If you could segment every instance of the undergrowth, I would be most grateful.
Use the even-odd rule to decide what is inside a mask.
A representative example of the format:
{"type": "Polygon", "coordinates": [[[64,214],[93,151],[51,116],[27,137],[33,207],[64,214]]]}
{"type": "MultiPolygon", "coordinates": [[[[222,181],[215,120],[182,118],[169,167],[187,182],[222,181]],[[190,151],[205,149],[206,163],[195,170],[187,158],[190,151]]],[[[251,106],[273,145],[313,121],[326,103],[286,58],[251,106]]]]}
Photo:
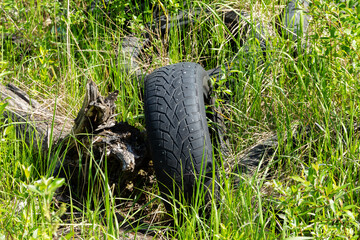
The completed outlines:
{"type": "MultiPolygon", "coordinates": [[[[109,183],[106,169],[96,167],[96,159],[91,159],[96,176],[88,176],[90,184],[84,198],[80,199],[70,193],[69,202],[63,203],[54,197],[57,189],[66,185],[65,180],[52,175],[55,166],[52,160],[59,156],[44,156],[15,131],[17,123],[5,117],[0,118],[0,239],[119,239],[126,238],[233,239],[357,239],[359,230],[359,116],[360,90],[359,86],[360,54],[360,5],[355,1],[313,0],[308,13],[311,17],[309,31],[300,35],[298,42],[287,39],[279,15],[285,7],[286,1],[206,1],[182,1],[178,0],[138,1],[107,0],[103,1],[58,0],[28,1],[3,0],[0,4],[0,79],[2,84],[13,83],[56,114],[73,119],[81,106],[87,81],[91,79],[97,84],[103,95],[115,90],[120,90],[116,104],[117,120],[127,122],[145,131],[142,92],[144,75],[159,67],[183,61],[198,62],[207,70],[220,66],[226,72],[216,84],[217,104],[222,110],[231,151],[226,155],[218,154],[220,191],[218,197],[212,200],[209,214],[201,214],[203,193],[197,193],[198,204],[191,205],[174,204],[173,212],[165,212],[156,183],[127,197],[120,196],[109,183]],[[231,173],[224,167],[228,162],[237,162],[250,147],[275,134],[278,141],[275,155],[251,174],[231,173]],[[121,51],[124,38],[130,35],[141,39],[148,37],[151,41],[138,63],[139,76],[128,70],[128,61],[121,51]],[[163,15],[168,19],[182,11],[191,11],[193,22],[186,28],[174,27],[163,33],[154,27],[156,17],[163,15]],[[235,34],[244,30],[245,22],[255,27],[258,22],[263,23],[267,49],[261,53],[255,31],[250,31],[246,45],[243,34],[235,34]],[[223,12],[235,11],[239,14],[243,9],[250,14],[235,31],[231,31],[223,21],[223,12]]],[[[6,112],[6,101],[0,105],[0,113],[6,112]]]]}

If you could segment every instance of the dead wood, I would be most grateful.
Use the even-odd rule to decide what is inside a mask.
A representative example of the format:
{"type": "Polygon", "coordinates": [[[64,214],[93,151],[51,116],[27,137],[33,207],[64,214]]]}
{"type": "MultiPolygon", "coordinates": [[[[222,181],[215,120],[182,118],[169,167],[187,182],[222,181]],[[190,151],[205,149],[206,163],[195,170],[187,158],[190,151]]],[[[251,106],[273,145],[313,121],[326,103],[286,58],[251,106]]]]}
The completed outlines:
{"type": "Polygon", "coordinates": [[[109,184],[116,183],[124,187],[141,176],[146,177],[152,175],[147,173],[149,165],[147,147],[145,141],[145,135],[137,129],[124,122],[116,122],[115,115],[115,101],[119,92],[110,93],[108,97],[101,96],[95,83],[90,80],[86,87],[86,92],[82,107],[74,121],[53,113],[36,101],[32,99],[23,91],[12,84],[0,85],[0,99],[8,104],[4,113],[5,117],[10,118],[16,128],[18,136],[23,138],[24,142],[47,156],[48,151],[53,151],[57,165],[55,174],[66,178],[82,192],[88,183],[89,169],[88,167],[93,160],[94,169],[103,171],[106,165],[108,170],[109,184]],[[60,150],[60,154],[54,153],[60,150]]]}
{"type": "Polygon", "coordinates": [[[39,148],[46,152],[49,147],[51,140],[55,142],[61,139],[67,134],[68,134],[71,128],[70,122],[63,117],[59,116],[55,116],[35,100],[30,98],[26,93],[12,84],[5,86],[0,84],[0,99],[8,104],[4,113],[4,117],[10,118],[16,127],[17,131],[19,137],[23,137],[27,144],[31,144],[34,148],[39,149],[39,148]]]}

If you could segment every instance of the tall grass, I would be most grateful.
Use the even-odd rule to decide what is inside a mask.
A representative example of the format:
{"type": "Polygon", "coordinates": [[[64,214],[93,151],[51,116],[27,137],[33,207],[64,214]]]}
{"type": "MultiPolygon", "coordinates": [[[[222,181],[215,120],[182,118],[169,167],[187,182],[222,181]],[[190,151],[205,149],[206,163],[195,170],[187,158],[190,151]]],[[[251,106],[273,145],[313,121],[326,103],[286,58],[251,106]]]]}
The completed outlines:
{"type": "Polygon", "coordinates": [[[92,1],[23,1],[5,0],[0,3],[0,78],[2,83],[13,82],[56,113],[74,118],[80,106],[88,78],[95,81],[104,95],[116,89],[120,92],[116,110],[118,121],[126,121],[142,130],[145,130],[142,97],[143,79],[125,70],[126,59],[120,54],[124,37],[130,34],[142,38],[145,31],[152,38],[152,44],[139,64],[144,75],[158,67],[182,61],[200,62],[207,70],[221,65],[225,70],[231,64],[231,72],[218,82],[217,103],[223,111],[230,147],[230,155],[217,154],[220,188],[218,199],[214,197],[209,215],[200,214],[204,193],[199,191],[192,205],[175,204],[172,212],[165,212],[156,183],[125,198],[109,184],[105,159],[87,159],[90,168],[84,197],[80,200],[75,189],[71,189],[69,203],[60,203],[54,198],[55,190],[64,184],[63,180],[50,177],[54,167],[51,160],[57,156],[42,156],[15,134],[15,123],[1,117],[0,151],[0,239],[43,239],[102,238],[111,239],[143,237],[190,239],[290,239],[300,237],[319,239],[357,239],[359,228],[359,102],[359,25],[359,6],[352,8],[353,1],[314,1],[309,13],[312,17],[309,31],[298,43],[285,38],[283,32],[277,33],[278,17],[286,1],[189,1],[184,5],[179,1],[157,1],[153,7],[149,1],[131,1],[124,5],[122,0],[98,1],[98,6],[91,7],[92,1]],[[240,37],[235,39],[222,21],[222,11],[234,10],[239,12],[244,9],[250,13],[249,23],[253,25],[258,21],[264,23],[267,42],[266,58],[262,57],[257,41],[249,35],[249,52],[242,44],[240,37]],[[245,151],[275,133],[278,139],[276,154],[251,174],[230,173],[223,167],[230,161],[238,161],[245,151]],[[170,17],[180,10],[192,11],[200,8],[193,18],[193,23],[185,29],[174,27],[162,36],[149,27],[154,23],[153,12],[157,11],[170,17]]]}

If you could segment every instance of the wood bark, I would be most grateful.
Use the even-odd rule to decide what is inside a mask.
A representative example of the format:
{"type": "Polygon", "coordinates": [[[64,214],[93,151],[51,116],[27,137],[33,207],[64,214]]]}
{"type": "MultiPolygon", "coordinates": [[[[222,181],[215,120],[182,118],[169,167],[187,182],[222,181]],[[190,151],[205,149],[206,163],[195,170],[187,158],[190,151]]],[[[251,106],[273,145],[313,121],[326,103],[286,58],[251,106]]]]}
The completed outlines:
{"type": "Polygon", "coordinates": [[[0,99],[8,103],[4,116],[10,119],[16,128],[18,136],[22,138],[27,145],[31,145],[37,152],[41,152],[45,157],[49,152],[53,155],[56,162],[55,175],[65,177],[83,194],[86,187],[89,173],[89,166],[92,160],[95,166],[91,171],[107,168],[109,184],[117,183],[124,187],[131,182],[148,175],[149,161],[147,147],[144,133],[124,122],[116,122],[115,115],[115,101],[118,96],[118,91],[110,93],[108,97],[101,96],[94,82],[89,81],[86,87],[86,92],[82,106],[75,120],[67,119],[51,112],[36,101],[32,99],[23,91],[12,84],[0,85],[0,99]]]}

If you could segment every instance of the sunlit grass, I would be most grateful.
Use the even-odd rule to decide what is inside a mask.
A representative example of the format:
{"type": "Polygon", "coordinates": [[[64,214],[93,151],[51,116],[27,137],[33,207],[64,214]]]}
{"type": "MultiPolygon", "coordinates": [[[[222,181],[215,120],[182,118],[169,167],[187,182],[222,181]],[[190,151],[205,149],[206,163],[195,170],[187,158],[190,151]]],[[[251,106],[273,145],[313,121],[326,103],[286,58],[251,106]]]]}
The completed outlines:
{"type": "Polygon", "coordinates": [[[4,0],[0,5],[0,79],[2,83],[12,82],[53,112],[73,119],[81,106],[86,84],[89,79],[95,81],[103,95],[119,89],[119,97],[116,103],[117,120],[126,121],[142,130],[145,129],[142,97],[143,79],[123,70],[127,60],[121,54],[122,40],[129,34],[143,39],[146,31],[153,41],[138,64],[144,75],[164,65],[185,61],[199,62],[208,70],[217,66],[232,66],[230,74],[219,81],[216,92],[225,122],[230,148],[229,155],[216,154],[219,167],[219,197],[211,202],[211,211],[206,217],[200,214],[204,192],[197,192],[193,205],[177,203],[172,212],[166,212],[160,198],[156,182],[151,189],[143,189],[124,199],[109,183],[106,167],[102,169],[96,159],[89,159],[91,175],[87,176],[88,185],[81,200],[76,189],[71,189],[71,200],[64,205],[54,199],[55,189],[63,184],[62,180],[50,177],[55,168],[53,159],[60,156],[43,155],[14,132],[16,124],[7,119],[1,118],[0,147],[0,239],[53,239],[61,236],[65,239],[78,238],[111,239],[144,234],[160,238],[195,239],[285,239],[293,237],[336,238],[342,234],[345,239],[357,239],[359,215],[359,116],[359,34],[359,5],[354,9],[345,5],[337,5],[332,1],[314,1],[309,34],[296,43],[285,38],[285,34],[277,32],[278,17],[285,5],[285,1],[194,1],[183,6],[182,1],[157,1],[159,8],[150,5],[150,1],[130,2],[125,6],[121,0],[102,6],[108,1],[98,1],[101,7],[90,8],[92,1],[22,1],[4,0]],[[229,173],[224,167],[228,161],[236,161],[252,146],[274,134],[279,138],[276,154],[252,174],[229,173]],[[248,46],[244,47],[240,37],[235,38],[222,21],[222,11],[249,11],[252,27],[258,20],[264,25],[267,43],[266,56],[260,52],[258,43],[250,30],[248,46]],[[174,28],[162,35],[150,28],[154,22],[153,12],[165,13],[170,19],[178,10],[193,11],[198,8],[191,24],[185,29],[174,28]],[[140,198],[147,198],[147,203],[140,202],[140,198]]]}

